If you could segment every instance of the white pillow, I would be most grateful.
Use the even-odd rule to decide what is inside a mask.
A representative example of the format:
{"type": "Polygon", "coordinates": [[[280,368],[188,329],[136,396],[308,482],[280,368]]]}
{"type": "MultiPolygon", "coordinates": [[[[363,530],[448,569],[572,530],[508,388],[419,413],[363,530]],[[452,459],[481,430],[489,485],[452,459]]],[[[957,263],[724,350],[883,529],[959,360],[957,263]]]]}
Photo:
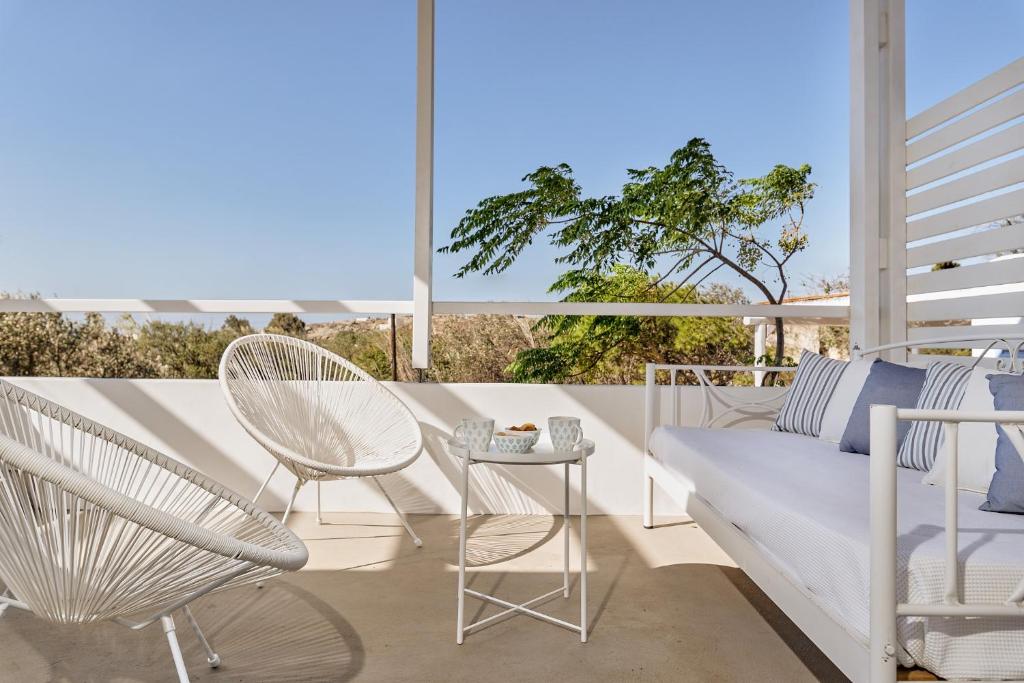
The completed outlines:
{"type": "MultiPolygon", "coordinates": [[[[958,454],[958,489],[980,493],[987,493],[995,469],[995,453],[997,441],[997,433],[993,423],[963,423],[959,425],[957,442],[958,454]]],[[[989,368],[976,367],[972,371],[959,409],[963,411],[995,411],[993,397],[989,389],[986,374],[1005,374],[989,368]]],[[[923,477],[923,484],[944,486],[946,473],[945,449],[941,448],[931,470],[923,477]]]]}
{"type": "Polygon", "coordinates": [[[857,399],[860,394],[875,358],[868,358],[851,361],[846,367],[826,408],[824,413],[818,438],[833,443],[839,443],[842,437],[857,399]]]}

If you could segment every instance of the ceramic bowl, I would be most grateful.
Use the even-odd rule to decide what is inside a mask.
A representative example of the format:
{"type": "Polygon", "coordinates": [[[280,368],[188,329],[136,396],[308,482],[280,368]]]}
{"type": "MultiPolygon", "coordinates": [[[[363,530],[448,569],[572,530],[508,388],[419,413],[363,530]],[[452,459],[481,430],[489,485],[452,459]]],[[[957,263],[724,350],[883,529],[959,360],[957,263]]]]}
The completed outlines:
{"type": "Polygon", "coordinates": [[[542,430],[543,429],[537,428],[533,430],[508,430],[510,429],[502,430],[507,434],[519,434],[532,435],[532,440],[531,447],[536,445],[538,443],[542,430]]]}
{"type": "Polygon", "coordinates": [[[493,437],[495,447],[498,452],[505,453],[521,454],[529,452],[536,442],[539,437],[539,430],[536,432],[516,432],[510,431],[496,432],[493,437]]]}

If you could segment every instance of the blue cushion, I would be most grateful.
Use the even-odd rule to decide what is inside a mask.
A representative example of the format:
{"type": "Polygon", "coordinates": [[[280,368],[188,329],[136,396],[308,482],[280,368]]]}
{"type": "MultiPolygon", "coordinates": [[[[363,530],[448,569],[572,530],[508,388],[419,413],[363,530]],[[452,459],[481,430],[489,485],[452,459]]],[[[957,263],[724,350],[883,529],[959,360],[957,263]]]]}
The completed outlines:
{"type": "MultiPolygon", "coordinates": [[[[1004,430],[1004,426],[998,426],[998,438],[995,457],[996,471],[993,476],[988,492],[987,500],[978,508],[984,511],[1024,514],[1024,462],[1004,430]]],[[[1024,377],[1017,375],[988,375],[989,388],[993,396],[994,409],[999,410],[1024,410],[1024,377]]],[[[1020,429],[1011,425],[1008,429],[1020,429]]]]}
{"type": "MultiPolygon", "coordinates": [[[[872,404],[894,405],[899,408],[915,408],[926,374],[925,369],[909,367],[884,361],[880,361],[873,364],[863,387],[856,401],[840,443],[840,451],[870,454],[870,439],[869,410],[872,404]]],[[[898,438],[897,449],[901,445],[911,424],[902,420],[898,424],[898,438]]]]}

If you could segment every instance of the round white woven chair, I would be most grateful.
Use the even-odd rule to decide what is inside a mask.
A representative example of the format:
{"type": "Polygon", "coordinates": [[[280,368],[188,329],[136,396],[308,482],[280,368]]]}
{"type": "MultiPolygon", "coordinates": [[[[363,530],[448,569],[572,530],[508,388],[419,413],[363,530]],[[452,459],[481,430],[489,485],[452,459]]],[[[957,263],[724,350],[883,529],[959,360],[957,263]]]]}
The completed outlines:
{"type": "Polygon", "coordinates": [[[423,544],[377,477],[406,467],[418,457],[423,447],[421,429],[412,412],[390,391],[359,367],[315,344],[287,336],[259,334],[240,337],[229,345],[220,361],[219,380],[229,407],[244,429],[278,461],[253,498],[257,501],[281,464],[297,478],[282,521],[286,521],[301,487],[311,480],[317,483],[317,523],[323,524],[320,502],[320,482],[352,477],[372,477],[418,548],[423,544]]]}
{"type": "Polygon", "coordinates": [[[84,624],[110,620],[136,630],[160,621],[168,639],[179,680],[188,681],[172,615],[180,609],[206,651],[211,668],[221,663],[189,611],[190,602],[212,591],[265,579],[283,571],[298,570],[309,557],[302,542],[272,516],[196,471],[129,438],[0,379],[0,578],[6,587],[0,606],[24,609],[52,622],[84,624]]]}

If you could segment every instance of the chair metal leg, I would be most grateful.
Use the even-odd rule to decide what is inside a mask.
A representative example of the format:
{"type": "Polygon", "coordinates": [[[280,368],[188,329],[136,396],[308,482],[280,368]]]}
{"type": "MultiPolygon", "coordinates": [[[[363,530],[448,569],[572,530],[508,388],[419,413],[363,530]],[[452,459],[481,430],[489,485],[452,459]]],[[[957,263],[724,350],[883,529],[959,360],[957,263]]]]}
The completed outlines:
{"type": "Polygon", "coordinates": [[[282,518],[282,524],[285,525],[292,509],[297,494],[304,483],[301,479],[297,479],[297,480],[287,507],[282,518]]]}
{"type": "Polygon", "coordinates": [[[221,659],[217,653],[213,650],[192,613],[188,605],[181,608],[201,645],[206,652],[208,665],[212,668],[217,668],[221,663],[221,659]]]}
{"type": "Polygon", "coordinates": [[[189,679],[175,631],[175,625],[172,616],[161,617],[161,623],[169,644],[178,677],[179,683],[189,683],[189,679]]]}
{"type": "Polygon", "coordinates": [[[376,476],[372,478],[398,516],[402,524],[412,539],[416,547],[422,547],[422,541],[412,528],[403,512],[399,510],[397,506],[385,489],[376,476]]]}
{"type": "Polygon", "coordinates": [[[316,519],[318,526],[323,524],[322,516],[321,503],[321,484],[320,480],[316,480],[316,485],[317,509],[316,519]]]}
{"type": "MultiPolygon", "coordinates": [[[[303,480],[297,478],[292,494],[281,521],[282,525],[286,525],[297,494],[304,483],[303,480]]],[[[260,589],[264,587],[264,581],[260,581],[256,583],[256,587],[260,589]]]]}
{"type": "Polygon", "coordinates": [[[277,461],[273,468],[261,485],[253,498],[252,502],[256,504],[263,493],[277,470],[280,466],[280,461],[277,461]]]}

